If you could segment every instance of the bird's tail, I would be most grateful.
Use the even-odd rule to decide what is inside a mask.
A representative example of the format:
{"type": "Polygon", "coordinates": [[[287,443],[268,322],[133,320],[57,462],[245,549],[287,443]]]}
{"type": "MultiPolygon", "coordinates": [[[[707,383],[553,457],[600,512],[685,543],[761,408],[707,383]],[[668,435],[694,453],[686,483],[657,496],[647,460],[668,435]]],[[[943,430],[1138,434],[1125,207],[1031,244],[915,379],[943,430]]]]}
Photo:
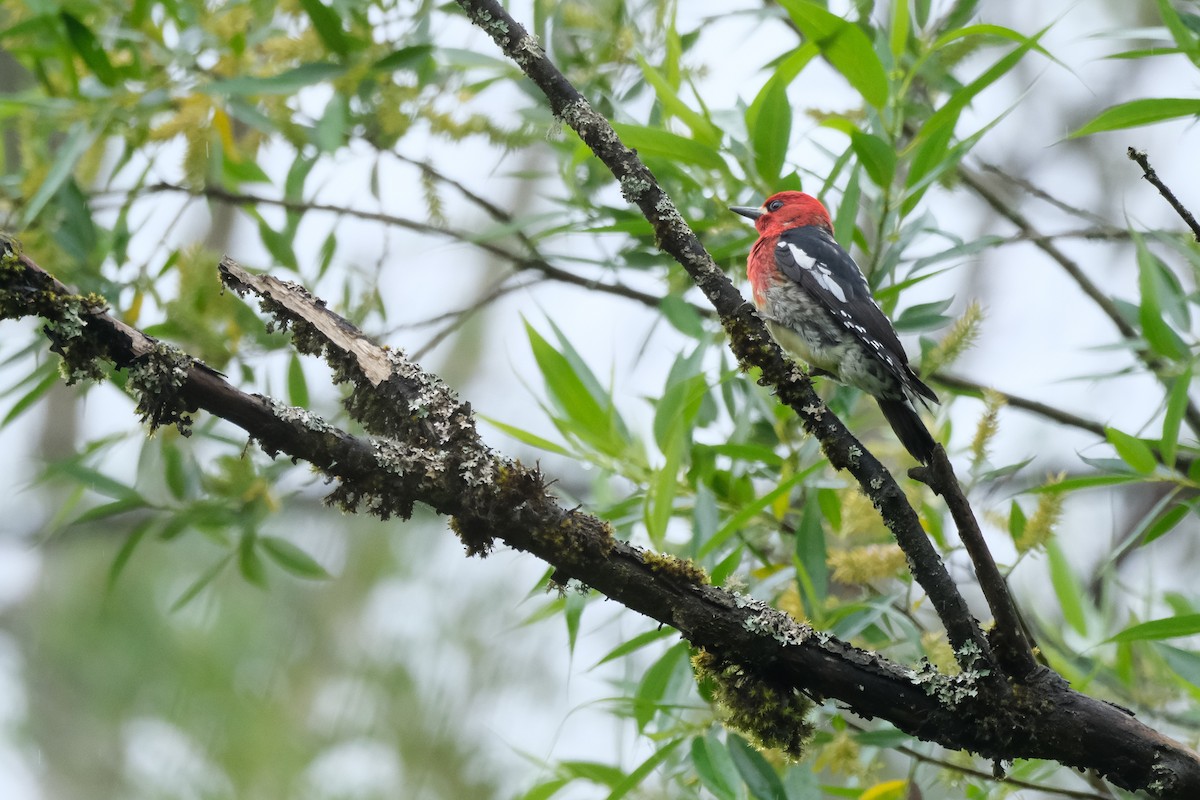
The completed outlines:
{"type": "Polygon", "coordinates": [[[912,456],[923,465],[929,464],[932,458],[936,443],[917,413],[906,401],[876,398],[879,407],[901,443],[912,456]]]}

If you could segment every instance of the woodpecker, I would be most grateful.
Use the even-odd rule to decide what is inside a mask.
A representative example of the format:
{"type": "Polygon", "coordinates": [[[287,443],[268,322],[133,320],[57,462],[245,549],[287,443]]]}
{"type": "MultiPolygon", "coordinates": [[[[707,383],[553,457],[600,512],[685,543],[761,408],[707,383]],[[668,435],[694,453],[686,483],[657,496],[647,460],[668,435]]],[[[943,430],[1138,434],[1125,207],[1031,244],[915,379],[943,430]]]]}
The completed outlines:
{"type": "Polygon", "coordinates": [[[902,444],[919,463],[929,464],[936,444],[914,408],[918,401],[928,409],[928,401],[939,402],[935,393],[914,373],[894,328],[870,293],[867,281],[850,255],[834,239],[830,216],[820,201],[804,192],[786,191],[771,195],[760,208],[733,206],[730,210],[754,221],[759,236],[748,257],[747,270],[756,306],[778,344],[808,363],[814,371],[872,395],[902,444]]]}

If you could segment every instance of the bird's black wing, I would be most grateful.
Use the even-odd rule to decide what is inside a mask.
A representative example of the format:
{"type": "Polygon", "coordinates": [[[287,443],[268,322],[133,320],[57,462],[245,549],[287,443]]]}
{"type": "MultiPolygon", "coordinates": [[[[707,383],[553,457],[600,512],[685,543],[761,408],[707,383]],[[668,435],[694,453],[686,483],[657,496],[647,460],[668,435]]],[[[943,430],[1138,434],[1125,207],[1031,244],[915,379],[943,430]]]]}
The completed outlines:
{"type": "Polygon", "coordinates": [[[865,278],[851,256],[835,241],[830,233],[821,227],[807,226],[787,230],[781,234],[775,248],[776,264],[783,275],[798,284],[873,352],[902,385],[937,403],[937,396],[919,380],[909,366],[906,353],[893,327],[872,296],[865,278]]]}

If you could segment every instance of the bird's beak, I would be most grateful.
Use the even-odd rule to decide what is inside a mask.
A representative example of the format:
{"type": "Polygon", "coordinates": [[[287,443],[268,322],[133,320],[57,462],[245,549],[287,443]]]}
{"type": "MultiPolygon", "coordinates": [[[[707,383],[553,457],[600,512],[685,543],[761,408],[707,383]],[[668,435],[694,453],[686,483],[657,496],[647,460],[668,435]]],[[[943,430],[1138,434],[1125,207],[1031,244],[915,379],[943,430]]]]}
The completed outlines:
{"type": "Polygon", "coordinates": [[[764,210],[760,207],[752,207],[734,206],[729,208],[729,210],[740,215],[750,219],[755,220],[764,214],[764,210]]]}

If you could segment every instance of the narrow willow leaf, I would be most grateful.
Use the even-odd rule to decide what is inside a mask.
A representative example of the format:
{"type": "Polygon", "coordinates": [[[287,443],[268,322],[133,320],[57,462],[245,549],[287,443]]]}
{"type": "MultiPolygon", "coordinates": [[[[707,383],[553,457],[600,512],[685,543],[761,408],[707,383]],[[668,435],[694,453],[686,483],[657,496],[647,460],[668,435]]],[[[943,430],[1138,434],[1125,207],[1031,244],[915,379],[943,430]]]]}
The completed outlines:
{"type": "Polygon", "coordinates": [[[868,104],[880,108],[886,104],[888,96],[888,82],[886,72],[871,41],[863,30],[814,3],[806,0],[779,0],[781,4],[808,40],[816,44],[825,58],[850,84],[868,104]]]}
{"type": "Polygon", "coordinates": [[[1077,138],[1100,132],[1137,127],[1177,118],[1200,116],[1200,99],[1192,98],[1146,98],[1123,103],[1109,107],[1087,123],[1070,134],[1068,138],[1077,138]]]}
{"type": "Polygon", "coordinates": [[[1136,624],[1127,628],[1106,641],[1122,643],[1126,642],[1167,639],[1194,635],[1200,632],[1200,614],[1188,614],[1136,624]]]}

